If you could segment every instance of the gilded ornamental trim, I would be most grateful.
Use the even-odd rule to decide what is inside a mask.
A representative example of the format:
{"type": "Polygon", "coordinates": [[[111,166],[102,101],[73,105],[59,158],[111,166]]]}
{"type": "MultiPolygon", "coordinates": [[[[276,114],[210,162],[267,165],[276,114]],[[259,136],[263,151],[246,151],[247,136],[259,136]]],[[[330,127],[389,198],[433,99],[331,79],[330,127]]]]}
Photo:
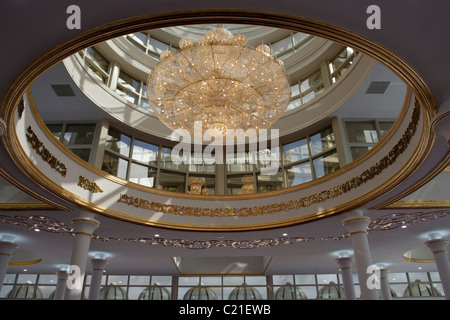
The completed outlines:
{"type": "Polygon", "coordinates": [[[64,178],[67,173],[67,169],[65,165],[56,158],[43,144],[29,125],[26,130],[26,136],[27,140],[31,146],[41,158],[51,166],[51,168],[60,173],[64,178]]]}
{"type": "Polygon", "coordinates": [[[93,193],[101,193],[104,191],[94,182],[93,182],[86,178],[80,175],[79,177],[79,181],[77,185],[78,186],[93,193]]]}

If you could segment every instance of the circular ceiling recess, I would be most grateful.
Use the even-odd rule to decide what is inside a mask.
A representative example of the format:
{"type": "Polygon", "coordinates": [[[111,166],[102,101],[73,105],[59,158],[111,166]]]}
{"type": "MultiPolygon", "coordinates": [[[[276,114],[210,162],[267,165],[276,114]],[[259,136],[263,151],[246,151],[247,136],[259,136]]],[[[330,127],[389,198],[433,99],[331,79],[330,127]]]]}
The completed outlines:
{"type": "Polygon", "coordinates": [[[266,229],[307,222],[357,208],[392,190],[422,164],[435,138],[430,135],[429,123],[435,114],[434,100],[422,79],[399,57],[376,43],[338,27],[303,18],[268,12],[260,13],[231,10],[205,10],[138,17],[119,21],[86,32],[55,47],[25,70],[7,93],[8,98],[2,116],[6,121],[5,144],[15,166],[35,184],[56,196],[55,205],[70,208],[75,207],[98,214],[144,225],[184,230],[225,231],[266,229]]]}

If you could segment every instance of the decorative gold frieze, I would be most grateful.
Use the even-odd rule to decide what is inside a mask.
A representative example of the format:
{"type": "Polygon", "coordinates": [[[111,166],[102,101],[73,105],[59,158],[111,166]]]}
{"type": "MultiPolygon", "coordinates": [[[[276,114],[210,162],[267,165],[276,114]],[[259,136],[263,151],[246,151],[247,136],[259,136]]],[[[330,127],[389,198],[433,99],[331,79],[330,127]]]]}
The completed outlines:
{"type": "Polygon", "coordinates": [[[262,206],[235,208],[202,208],[161,203],[147,200],[125,194],[120,194],[118,202],[144,209],[153,210],[159,212],[176,214],[180,215],[199,216],[224,217],[229,216],[246,216],[276,213],[274,212],[284,211],[295,208],[294,202],[290,201],[287,203],[273,204],[262,206]]]}
{"type": "Polygon", "coordinates": [[[79,181],[77,185],[82,188],[86,190],[90,191],[93,193],[102,193],[103,191],[96,183],[91,181],[84,177],[80,175],[79,177],[79,181]]]}
{"type": "Polygon", "coordinates": [[[28,126],[26,133],[26,137],[31,146],[43,160],[49,164],[51,168],[58,172],[64,177],[66,176],[67,170],[66,166],[61,162],[54,156],[52,154],[43,144],[39,139],[30,126],[28,126]]]}
{"type": "Polygon", "coordinates": [[[384,171],[388,167],[395,163],[398,157],[405,151],[416,131],[420,116],[420,107],[416,99],[410,123],[398,143],[392,148],[390,152],[374,165],[360,174],[338,185],[314,194],[298,199],[261,206],[234,208],[203,208],[159,203],[124,194],[120,194],[119,202],[139,208],[174,214],[196,216],[226,217],[227,216],[254,216],[264,214],[272,214],[278,212],[307,207],[315,203],[321,203],[327,200],[338,197],[340,195],[348,192],[373,179],[384,171]]]}

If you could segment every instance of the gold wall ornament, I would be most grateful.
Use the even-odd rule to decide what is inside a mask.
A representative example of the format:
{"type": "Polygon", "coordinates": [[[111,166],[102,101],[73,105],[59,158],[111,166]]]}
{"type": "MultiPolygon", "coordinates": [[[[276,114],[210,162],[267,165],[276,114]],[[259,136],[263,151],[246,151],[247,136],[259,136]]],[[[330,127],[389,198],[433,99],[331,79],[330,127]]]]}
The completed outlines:
{"type": "Polygon", "coordinates": [[[93,182],[86,178],[80,175],[79,177],[79,181],[77,185],[82,188],[86,190],[90,191],[93,193],[101,193],[104,191],[94,182],[93,182]]]}
{"type": "Polygon", "coordinates": [[[239,194],[251,194],[255,193],[254,179],[252,175],[248,175],[250,176],[246,176],[242,177],[242,181],[243,185],[238,193],[239,194]]]}
{"type": "Polygon", "coordinates": [[[205,183],[205,181],[206,181],[204,177],[189,177],[188,181],[189,189],[187,192],[187,193],[192,194],[202,194],[202,187],[205,183]]]}
{"type": "Polygon", "coordinates": [[[30,126],[28,126],[26,130],[26,137],[31,146],[43,160],[49,164],[51,168],[58,172],[64,177],[65,177],[67,173],[67,169],[65,165],[56,158],[43,144],[39,139],[30,126]]]}

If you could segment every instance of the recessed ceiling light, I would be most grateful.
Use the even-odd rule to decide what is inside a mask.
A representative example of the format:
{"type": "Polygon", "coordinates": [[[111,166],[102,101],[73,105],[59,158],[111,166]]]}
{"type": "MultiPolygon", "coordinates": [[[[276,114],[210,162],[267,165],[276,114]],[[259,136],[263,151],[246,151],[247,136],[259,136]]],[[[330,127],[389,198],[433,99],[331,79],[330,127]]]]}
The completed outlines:
{"type": "Polygon", "coordinates": [[[404,225],[400,228],[404,228],[404,229],[408,227],[405,225],[404,225]]]}
{"type": "Polygon", "coordinates": [[[156,237],[160,237],[160,235],[158,234],[153,235],[156,237]]]}
{"type": "Polygon", "coordinates": [[[288,234],[287,233],[283,233],[283,236],[287,236],[288,234]]]}

